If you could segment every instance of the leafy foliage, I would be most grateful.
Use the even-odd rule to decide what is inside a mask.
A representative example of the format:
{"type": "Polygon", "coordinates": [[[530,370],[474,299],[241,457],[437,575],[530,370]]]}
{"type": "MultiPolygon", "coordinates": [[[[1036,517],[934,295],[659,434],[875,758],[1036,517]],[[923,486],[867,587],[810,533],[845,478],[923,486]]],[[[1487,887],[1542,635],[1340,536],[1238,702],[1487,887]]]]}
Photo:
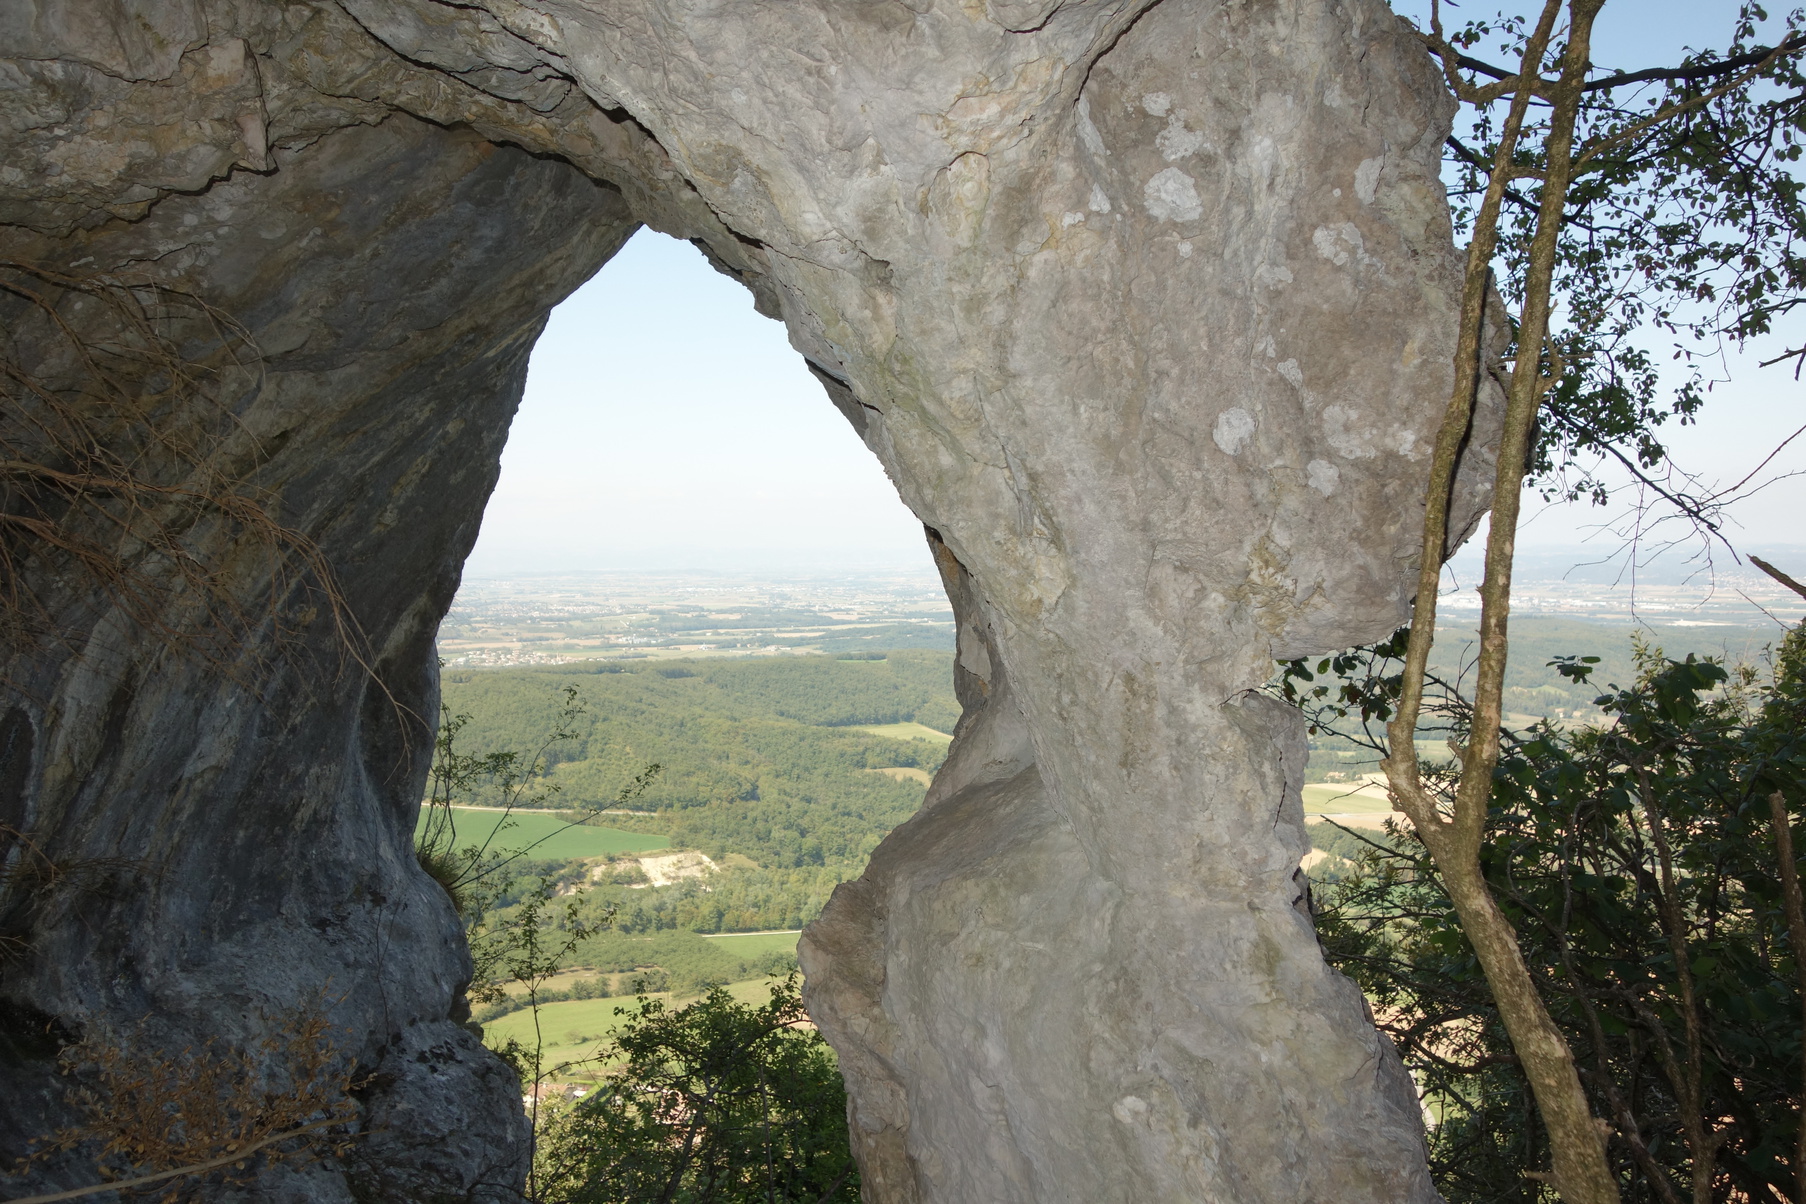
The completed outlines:
{"type": "Polygon", "coordinates": [[[591,896],[616,908],[616,926],[626,934],[644,934],[670,930],[704,933],[797,929],[816,917],[835,887],[849,876],[850,869],[838,866],[765,869],[738,869],[703,880],[691,879],[658,890],[593,887],[591,896]]]}
{"type": "MultiPolygon", "coordinates": [[[[515,877],[508,870],[530,860],[536,846],[591,819],[598,808],[590,807],[571,816],[563,827],[529,841],[497,844],[503,833],[518,826],[511,814],[517,809],[545,809],[562,788],[545,780],[554,750],[575,738],[576,726],[587,710],[575,687],[565,686],[553,723],[527,756],[512,748],[478,754],[465,753],[457,741],[472,718],[468,714],[444,713],[437,736],[422,819],[417,828],[415,844],[418,863],[444,887],[459,912],[483,913],[499,906],[515,877]],[[486,827],[480,841],[459,845],[457,805],[473,794],[496,799],[503,817],[486,827]]],[[[629,779],[612,801],[619,807],[634,803],[663,769],[655,763],[644,766],[629,779]]]]}
{"type": "MultiPolygon", "coordinates": [[[[1549,495],[1605,501],[1609,491],[1596,462],[1606,456],[1655,485],[1698,522],[1714,527],[1716,499],[1682,485],[1669,489],[1660,429],[1667,421],[1690,422],[1705,400],[1722,346],[1776,333],[1806,299],[1806,214],[1797,164],[1806,135],[1806,86],[1795,36],[1806,20],[1795,10],[1778,39],[1793,51],[1772,55],[1755,38],[1767,15],[1757,3],[1743,3],[1731,23],[1726,48],[1695,51],[1665,70],[1631,73],[1597,69],[1585,87],[1576,130],[1580,170],[1568,190],[1553,290],[1561,305],[1549,349],[1534,356],[1559,379],[1544,407],[1530,471],[1549,495]],[[1667,340],[1680,377],[1665,384],[1658,344],[1667,340]],[[1663,121],[1650,119],[1677,106],[1690,106],[1663,121]]],[[[1521,296],[1541,195],[1548,107],[1536,106],[1524,128],[1500,220],[1497,266],[1504,294],[1521,296]]],[[[1470,228],[1497,149],[1506,95],[1469,111],[1472,127],[1448,143],[1457,230],[1470,228]]],[[[1448,36],[1454,45],[1515,64],[1523,52],[1527,24],[1521,16],[1474,20],[1448,36]]],[[[1469,58],[1476,75],[1498,79],[1509,72],[1469,58]]],[[[1782,358],[1806,357],[1798,348],[1782,358]]]]}
{"type": "MultiPolygon", "coordinates": [[[[1778,791],[1793,816],[1806,804],[1806,634],[1796,627],[1777,651],[1770,677],[1641,648],[1638,680],[1599,695],[1602,723],[1565,731],[1547,723],[1505,737],[1482,859],[1486,880],[1517,931],[1524,958],[1579,1062],[1595,1111],[1613,1124],[1608,1153],[1627,1200],[1668,1201],[1690,1196],[1698,1173],[1711,1200],[1791,1198],[1794,1176],[1789,1153],[1798,1127],[1802,1054],[1797,954],[1788,943],[1768,801],[1778,791]]],[[[1318,922],[1327,956],[1360,984],[1424,1090],[1433,1115],[1432,1164],[1449,1201],[1541,1201],[1545,1188],[1523,1173],[1547,1164],[1548,1142],[1482,976],[1431,860],[1411,833],[1395,832],[1358,856],[1359,871],[1317,891],[1318,922]]],[[[1590,657],[1561,662],[1571,678],[1587,680],[1590,657]]]]}
{"type": "Polygon", "coordinates": [[[719,988],[684,1009],[672,1010],[646,997],[617,1033],[610,1052],[625,1062],[592,1096],[547,1117],[536,1156],[540,1198],[551,1204],[757,1204],[859,1200],[859,1184],[848,1144],[844,1087],[829,1048],[806,1020],[794,976],[773,986],[770,1001],[759,1008],[738,1003],[719,988]]]}

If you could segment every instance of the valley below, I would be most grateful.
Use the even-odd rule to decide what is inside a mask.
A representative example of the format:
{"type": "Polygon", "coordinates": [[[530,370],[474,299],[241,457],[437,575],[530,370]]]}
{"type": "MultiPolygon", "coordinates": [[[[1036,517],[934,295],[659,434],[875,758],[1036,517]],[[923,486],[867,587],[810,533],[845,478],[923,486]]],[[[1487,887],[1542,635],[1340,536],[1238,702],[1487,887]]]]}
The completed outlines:
{"type": "MultiPolygon", "coordinates": [[[[475,1013],[492,1048],[531,1037],[564,1080],[583,1084],[604,1071],[595,1053],[642,996],[679,1005],[718,985],[743,1002],[762,1002],[774,977],[794,972],[796,939],[838,883],[859,875],[877,842],[919,807],[960,717],[951,682],[951,626],[937,588],[906,580],[770,587],[707,579],[680,585],[635,578],[627,594],[560,578],[563,587],[535,600],[519,583],[462,594],[442,640],[444,712],[464,718],[457,739],[466,756],[543,749],[530,806],[479,785],[452,810],[459,839],[520,855],[513,867],[521,882],[548,881],[598,931],[574,948],[567,968],[544,982],[536,1012],[515,988],[475,1013]],[[580,705],[564,739],[551,741],[567,689],[580,705]]],[[[1699,655],[1757,664],[1778,627],[1722,604],[1708,618],[1580,614],[1549,606],[1514,618],[1514,657],[1505,700],[1513,725],[1594,723],[1593,699],[1605,684],[1632,680],[1638,640],[1648,655],[1699,655]],[[1564,654],[1600,657],[1590,684],[1564,679],[1550,663],[1564,654]]],[[[1332,879],[1403,817],[1392,810],[1374,752],[1345,728],[1313,735],[1303,800],[1312,847],[1303,864],[1312,877],[1332,879]]],[[[1471,674],[1472,638],[1458,610],[1437,641],[1436,670],[1453,683],[1471,674]]],[[[1428,760],[1447,752],[1429,732],[1419,743],[1428,760]]]]}

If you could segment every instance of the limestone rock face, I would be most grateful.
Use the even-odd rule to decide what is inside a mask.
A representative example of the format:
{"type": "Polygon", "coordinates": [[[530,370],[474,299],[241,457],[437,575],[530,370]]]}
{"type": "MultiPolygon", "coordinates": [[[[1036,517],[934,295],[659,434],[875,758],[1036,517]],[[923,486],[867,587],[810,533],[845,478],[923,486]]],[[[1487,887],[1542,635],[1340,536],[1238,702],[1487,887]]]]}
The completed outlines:
{"type": "MultiPolygon", "coordinates": [[[[776,318],[925,524],[960,619],[956,681],[967,712],[928,800],[804,935],[808,1003],[847,1071],[850,1121],[870,1201],[1431,1201],[1415,1095],[1352,985],[1324,966],[1301,895],[1303,733],[1295,716],[1254,691],[1281,657],[1381,638],[1408,614],[1429,449],[1449,389],[1459,275],[1436,165],[1452,106],[1414,41],[1379,0],[895,0],[463,0],[20,0],[0,20],[0,261],[199,299],[238,323],[260,355],[254,378],[219,401],[242,431],[240,476],[320,552],[360,638],[334,622],[320,581],[287,584],[227,659],[182,654],[121,599],[80,586],[54,547],[14,544],[13,570],[55,619],[54,638],[14,641],[0,679],[0,822],[60,856],[142,867],[96,895],[6,898],[0,919],[28,950],[0,971],[0,1153],[60,1120],[44,1033],[148,1015],[159,1038],[257,1037],[273,1012],[325,991],[373,1078],[363,1101],[373,1133],[351,1157],[267,1184],[269,1199],[503,1199],[518,1191],[524,1146],[516,1083],[455,1023],[468,966],[449,905],[408,849],[437,700],[431,636],[456,587],[543,315],[642,223],[694,241],[776,318]]],[[[250,599],[268,592],[268,567],[229,530],[201,524],[183,537],[250,599]]],[[[0,298],[11,362],[59,381],[56,336],[21,297],[0,298]]],[[[1482,429],[1457,502],[1471,524],[1489,471],[1482,429]]],[[[74,290],[59,304],[75,330],[98,320],[74,290]]]]}

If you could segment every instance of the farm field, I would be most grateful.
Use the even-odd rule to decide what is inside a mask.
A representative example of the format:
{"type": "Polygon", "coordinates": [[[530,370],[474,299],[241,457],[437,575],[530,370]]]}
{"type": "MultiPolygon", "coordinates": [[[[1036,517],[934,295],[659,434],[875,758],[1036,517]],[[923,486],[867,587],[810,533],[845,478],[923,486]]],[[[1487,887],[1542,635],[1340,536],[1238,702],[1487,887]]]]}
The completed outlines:
{"type": "Polygon", "coordinates": [[[1388,813],[1393,809],[1382,789],[1361,783],[1322,783],[1305,785],[1302,792],[1305,812],[1309,814],[1325,814],[1388,813]]]}
{"type": "Polygon", "coordinates": [[[894,739],[923,740],[945,747],[950,744],[952,736],[918,722],[900,722],[887,724],[849,725],[852,729],[894,739]]]}
{"type": "MultiPolygon", "coordinates": [[[[610,1038],[625,1018],[615,1010],[637,1011],[637,996],[626,995],[602,999],[562,1001],[542,1005],[538,1017],[542,1063],[548,1067],[593,1056],[610,1038]]],[[[494,1050],[512,1038],[531,1049],[535,1040],[534,1012],[524,1009],[484,1024],[484,1043],[494,1050]]],[[[756,1005],[769,1001],[769,976],[727,984],[727,992],[738,1002],[756,1005]]],[[[574,1082],[593,1081],[603,1067],[597,1064],[553,1076],[559,1081],[574,1082]]],[[[649,995],[673,1009],[694,1001],[699,995],[674,996],[670,991],[649,995]]]]}
{"type": "MultiPolygon", "coordinates": [[[[568,826],[566,821],[545,812],[517,811],[506,817],[502,811],[454,806],[457,847],[486,844],[497,850],[529,849],[533,860],[592,858],[651,851],[670,847],[670,838],[663,835],[592,826],[568,826]],[[497,834],[496,829],[506,819],[510,825],[497,834]]],[[[417,836],[427,820],[424,806],[417,824],[417,836]]]]}
{"type": "Polygon", "coordinates": [[[924,786],[932,784],[932,775],[927,771],[919,768],[909,767],[887,767],[866,770],[866,772],[883,774],[897,781],[914,781],[924,786]]]}
{"type": "Polygon", "coordinates": [[[769,952],[794,953],[800,936],[800,931],[707,935],[706,938],[734,956],[751,960],[769,952]]]}

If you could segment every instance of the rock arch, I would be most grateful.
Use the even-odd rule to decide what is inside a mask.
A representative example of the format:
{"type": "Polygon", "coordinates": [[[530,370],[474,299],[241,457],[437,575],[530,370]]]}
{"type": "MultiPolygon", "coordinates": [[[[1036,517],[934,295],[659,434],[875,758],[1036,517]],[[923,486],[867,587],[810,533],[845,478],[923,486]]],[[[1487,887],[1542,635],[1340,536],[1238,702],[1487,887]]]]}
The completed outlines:
{"type": "MultiPolygon", "coordinates": [[[[872,1201],[1431,1200],[1415,1098],[1353,987],[1322,964],[1300,896],[1302,734],[1296,719],[1255,692],[1273,660],[1381,637],[1407,613],[1425,461],[1449,375],[1459,274],[1436,167],[1452,106],[1417,43],[1378,0],[810,0],[798,3],[365,0],[25,0],[0,16],[6,60],[0,257],[76,276],[160,283],[236,317],[261,352],[256,377],[228,398],[246,476],[331,563],[387,692],[333,667],[341,641],[304,583],[283,595],[226,662],[174,651],[46,551],[13,562],[58,634],[8,647],[0,820],[66,858],[122,858],[157,869],[78,897],[8,897],[0,918],[30,949],[0,974],[0,1143],[10,1153],[57,1118],[43,1034],[60,1021],[147,1016],[166,1035],[256,1036],[268,1010],[330,986],[373,1079],[364,1104],[375,1131],[355,1158],[265,1185],[271,1198],[508,1199],[521,1172],[522,1132],[509,1077],[456,1024],[466,966],[454,917],[408,853],[436,697],[431,640],[470,547],[542,316],[643,223],[695,242],[775,317],[925,524],[959,618],[958,689],[968,712],[929,800],[804,938],[809,1002],[847,1068],[854,1136],[872,1201]]],[[[34,309],[2,299],[14,360],[49,381],[67,368],[34,309]]],[[[243,575],[229,589],[257,596],[256,559],[223,527],[186,536],[243,575]]],[[[1477,519],[1477,470],[1461,503],[1477,519]]]]}

